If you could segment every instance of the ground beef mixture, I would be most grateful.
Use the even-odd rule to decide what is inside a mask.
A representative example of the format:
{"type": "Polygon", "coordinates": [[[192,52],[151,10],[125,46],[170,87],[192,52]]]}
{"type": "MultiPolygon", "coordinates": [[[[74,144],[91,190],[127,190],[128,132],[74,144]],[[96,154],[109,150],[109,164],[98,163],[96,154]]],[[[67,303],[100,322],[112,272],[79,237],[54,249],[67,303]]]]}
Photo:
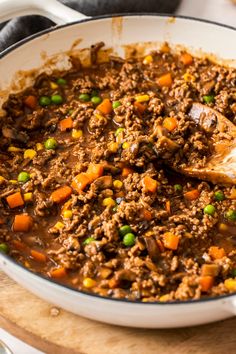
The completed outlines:
{"type": "Polygon", "coordinates": [[[236,189],[232,186],[215,185],[207,182],[185,177],[172,170],[182,164],[190,162],[200,167],[211,153],[206,134],[191,119],[188,114],[193,102],[199,102],[213,108],[235,123],[236,117],[236,71],[213,63],[206,59],[198,59],[185,52],[179,54],[171,52],[167,44],[144,58],[124,60],[113,56],[107,63],[96,64],[96,54],[101,44],[91,49],[92,67],[84,68],[74,58],[72,70],[65,72],[56,72],[51,75],[41,74],[33,86],[18,94],[11,95],[3,107],[7,115],[1,120],[0,164],[0,249],[31,270],[77,289],[119,299],[150,301],[177,301],[227,294],[236,290],[236,189]]]}

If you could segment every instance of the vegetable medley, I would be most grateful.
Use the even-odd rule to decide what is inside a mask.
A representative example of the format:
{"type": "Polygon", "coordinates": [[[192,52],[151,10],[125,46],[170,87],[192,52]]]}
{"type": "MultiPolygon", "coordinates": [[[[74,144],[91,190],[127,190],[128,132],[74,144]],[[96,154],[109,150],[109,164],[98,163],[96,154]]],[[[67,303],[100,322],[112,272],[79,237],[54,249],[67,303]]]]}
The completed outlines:
{"type": "Polygon", "coordinates": [[[84,69],[78,59],[72,58],[72,69],[66,72],[44,73],[38,76],[33,86],[18,94],[12,94],[3,106],[7,116],[1,119],[0,164],[0,251],[9,255],[29,269],[77,289],[115,298],[146,301],[174,301],[226,294],[236,291],[236,190],[234,186],[215,185],[199,180],[188,178],[173,171],[171,167],[188,160],[199,165],[209,157],[210,151],[207,135],[187,116],[193,102],[200,102],[217,110],[235,123],[236,117],[236,70],[213,64],[207,59],[198,59],[186,52],[179,54],[173,53],[166,43],[162,48],[142,58],[131,58],[127,60],[112,56],[107,63],[97,64],[96,58],[100,45],[93,47],[91,52],[92,66],[84,69]]]}

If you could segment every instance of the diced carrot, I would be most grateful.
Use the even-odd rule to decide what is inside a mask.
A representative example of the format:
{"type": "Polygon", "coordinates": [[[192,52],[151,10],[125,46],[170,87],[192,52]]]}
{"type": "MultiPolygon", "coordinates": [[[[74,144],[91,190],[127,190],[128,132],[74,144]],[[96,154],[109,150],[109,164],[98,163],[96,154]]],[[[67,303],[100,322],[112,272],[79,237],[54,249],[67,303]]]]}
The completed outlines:
{"type": "Polygon", "coordinates": [[[61,131],[66,131],[68,129],[72,129],[73,125],[73,121],[72,118],[68,117],[69,118],[66,118],[60,121],[59,123],[59,127],[61,131]]]}
{"type": "Polygon", "coordinates": [[[72,202],[73,201],[69,200],[62,206],[62,212],[63,212],[70,209],[72,202]]]}
{"type": "Polygon", "coordinates": [[[141,217],[145,220],[149,221],[152,220],[152,214],[149,210],[145,209],[142,209],[141,212],[141,217]]]}
{"type": "Polygon", "coordinates": [[[170,87],[172,84],[172,77],[170,73],[166,73],[168,74],[165,74],[161,76],[157,79],[157,84],[158,82],[159,86],[164,87],[170,87]]]}
{"type": "Polygon", "coordinates": [[[57,268],[50,271],[50,276],[53,278],[62,278],[66,276],[67,275],[66,270],[64,267],[59,267],[61,268],[57,268]]]}
{"type": "Polygon", "coordinates": [[[5,222],[3,218],[0,218],[0,225],[3,225],[5,222]]]}
{"type": "Polygon", "coordinates": [[[127,177],[128,175],[133,173],[134,172],[133,169],[132,169],[128,167],[123,167],[122,172],[122,174],[120,174],[124,177],[127,177]]]}
{"type": "Polygon", "coordinates": [[[17,193],[12,194],[7,197],[6,196],[6,200],[10,208],[15,208],[21,206],[23,206],[24,205],[24,201],[20,192],[15,192],[17,193]]]}
{"type": "Polygon", "coordinates": [[[91,182],[100,177],[103,175],[104,167],[102,164],[90,164],[87,170],[87,174],[90,175],[91,179],[91,182]]]}
{"type": "Polygon", "coordinates": [[[140,114],[144,113],[145,109],[146,111],[147,105],[145,104],[143,104],[139,102],[135,101],[134,104],[134,106],[140,114]]]}
{"type": "Polygon", "coordinates": [[[203,264],[201,268],[201,275],[204,276],[214,276],[212,277],[218,276],[220,268],[218,264],[203,264]]]}
{"type": "Polygon", "coordinates": [[[225,250],[223,249],[225,248],[221,248],[216,246],[211,246],[208,251],[209,254],[214,260],[223,258],[226,254],[225,250]]]}
{"type": "Polygon", "coordinates": [[[68,186],[63,186],[57,189],[53,192],[52,193],[50,197],[55,203],[60,203],[64,201],[69,198],[72,193],[72,188],[68,186]]]}
{"type": "Polygon", "coordinates": [[[46,255],[40,252],[35,250],[31,250],[30,253],[33,258],[37,261],[43,263],[45,263],[47,259],[46,255]]]}
{"type": "Polygon", "coordinates": [[[24,104],[28,107],[32,109],[35,109],[37,104],[37,98],[35,96],[31,95],[30,95],[26,97],[24,101],[24,104]]]}
{"type": "Polygon", "coordinates": [[[198,199],[198,198],[200,195],[200,194],[199,190],[195,189],[190,191],[189,191],[185,193],[184,194],[185,199],[188,199],[186,200],[192,201],[198,199]]]}
{"type": "Polygon", "coordinates": [[[180,61],[185,65],[187,66],[188,65],[192,64],[193,60],[193,57],[188,53],[182,53],[180,57],[180,61]]]}
{"type": "Polygon", "coordinates": [[[166,232],[163,236],[163,242],[165,247],[172,250],[177,250],[179,242],[179,238],[178,236],[173,234],[170,232],[166,232]]]}
{"type": "Polygon", "coordinates": [[[170,200],[167,200],[166,203],[166,210],[168,214],[171,214],[171,204],[170,200]]]}
{"type": "Polygon", "coordinates": [[[157,240],[157,244],[160,251],[160,252],[164,252],[165,250],[165,248],[161,240],[157,240]]]}
{"type": "Polygon", "coordinates": [[[208,292],[212,287],[214,283],[214,278],[211,276],[201,276],[199,280],[200,286],[201,286],[201,290],[204,292],[208,292]]]}
{"type": "Polygon", "coordinates": [[[81,173],[77,175],[72,182],[71,186],[72,186],[73,190],[74,189],[79,193],[81,193],[91,182],[91,176],[90,176],[86,173],[81,173]]]}
{"type": "Polygon", "coordinates": [[[12,243],[16,249],[21,250],[27,249],[25,248],[27,247],[26,244],[18,240],[12,240],[12,243]]]}
{"type": "Polygon", "coordinates": [[[112,111],[112,105],[111,101],[107,98],[105,98],[97,107],[98,110],[102,113],[106,115],[106,114],[110,114],[112,111]]]}
{"type": "Polygon", "coordinates": [[[143,186],[145,191],[148,192],[155,193],[157,189],[158,185],[158,182],[152,178],[148,176],[145,176],[142,181],[143,186]]]}
{"type": "Polygon", "coordinates": [[[13,224],[13,231],[18,232],[27,232],[30,230],[33,225],[33,220],[31,216],[27,214],[19,214],[15,216],[13,224]]]}
{"type": "Polygon", "coordinates": [[[178,124],[177,119],[174,117],[168,117],[164,119],[163,123],[163,127],[167,129],[167,130],[171,132],[177,128],[178,124]]]}

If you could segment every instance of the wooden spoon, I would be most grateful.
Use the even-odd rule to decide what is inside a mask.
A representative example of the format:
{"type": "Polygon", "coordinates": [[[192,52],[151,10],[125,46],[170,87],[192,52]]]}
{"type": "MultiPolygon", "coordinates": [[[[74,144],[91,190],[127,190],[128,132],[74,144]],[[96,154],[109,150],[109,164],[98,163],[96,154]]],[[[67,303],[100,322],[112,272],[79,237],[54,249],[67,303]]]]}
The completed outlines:
{"type": "Polygon", "coordinates": [[[178,168],[178,171],[184,174],[201,179],[216,183],[236,184],[236,126],[219,112],[205,105],[198,103],[193,103],[192,107],[188,115],[206,132],[210,142],[212,143],[212,154],[205,163],[202,168],[194,167],[196,166],[190,164],[186,166],[178,168]]]}

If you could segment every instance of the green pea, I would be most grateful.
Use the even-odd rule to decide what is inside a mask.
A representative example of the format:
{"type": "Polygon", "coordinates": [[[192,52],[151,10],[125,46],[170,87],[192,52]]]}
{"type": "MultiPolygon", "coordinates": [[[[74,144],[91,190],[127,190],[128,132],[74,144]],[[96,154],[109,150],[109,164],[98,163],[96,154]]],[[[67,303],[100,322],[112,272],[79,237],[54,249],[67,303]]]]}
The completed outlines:
{"type": "Polygon", "coordinates": [[[98,91],[96,90],[92,90],[91,95],[91,97],[94,97],[99,95],[98,91]]]}
{"type": "Polygon", "coordinates": [[[112,104],[112,108],[115,109],[119,107],[120,105],[121,107],[121,102],[119,101],[114,101],[112,104]]]}
{"type": "Polygon", "coordinates": [[[52,150],[56,149],[57,145],[57,142],[54,138],[50,138],[46,140],[44,144],[44,145],[47,150],[52,150]]]}
{"type": "Polygon", "coordinates": [[[39,104],[42,106],[47,106],[51,104],[51,99],[49,97],[45,96],[41,96],[39,99],[39,104]]]}
{"type": "Polygon", "coordinates": [[[83,243],[85,245],[87,245],[96,240],[92,237],[89,237],[85,239],[83,243]]]}
{"type": "Polygon", "coordinates": [[[63,85],[62,86],[67,84],[67,80],[63,78],[58,78],[57,80],[57,84],[59,85],[63,85]]]}
{"type": "Polygon", "coordinates": [[[233,277],[236,277],[236,268],[231,270],[233,271],[231,273],[233,277]]]}
{"type": "Polygon", "coordinates": [[[117,207],[118,209],[117,205],[113,207],[112,210],[114,213],[117,212],[117,207]]]}
{"type": "Polygon", "coordinates": [[[225,216],[228,220],[232,221],[236,221],[236,210],[233,210],[232,209],[228,210],[225,214],[225,216]]]}
{"type": "Polygon", "coordinates": [[[102,99],[98,96],[94,96],[91,98],[91,102],[96,105],[100,104],[102,101],[102,99]]]}
{"type": "Polygon", "coordinates": [[[210,204],[208,205],[204,208],[204,213],[208,215],[212,215],[210,216],[214,215],[214,214],[216,210],[214,206],[210,204]]]}
{"type": "Polygon", "coordinates": [[[225,196],[223,192],[221,191],[217,191],[216,193],[215,191],[214,198],[216,201],[223,201],[225,198],[225,196]]]}
{"type": "Polygon", "coordinates": [[[90,101],[90,96],[87,94],[80,94],[79,97],[80,100],[86,102],[90,101]]]}
{"type": "Polygon", "coordinates": [[[132,233],[128,233],[124,236],[123,240],[123,244],[128,247],[133,246],[135,243],[135,235],[132,233]]]}
{"type": "Polygon", "coordinates": [[[178,184],[177,184],[174,185],[175,192],[182,192],[182,188],[183,190],[182,185],[178,184]]]}
{"type": "Polygon", "coordinates": [[[132,231],[131,227],[128,225],[122,225],[124,226],[120,227],[119,232],[120,236],[122,236],[122,237],[129,233],[133,232],[132,231]]]}
{"type": "Polygon", "coordinates": [[[57,95],[52,95],[51,98],[51,102],[55,104],[59,104],[63,103],[63,99],[61,95],[55,94],[57,95]]]}
{"type": "Polygon", "coordinates": [[[3,243],[1,243],[0,246],[0,252],[7,254],[9,252],[9,248],[7,244],[3,243]]]}
{"type": "Polygon", "coordinates": [[[214,95],[206,95],[202,97],[204,98],[203,99],[205,103],[212,103],[214,100],[214,95]]]}
{"type": "Polygon", "coordinates": [[[30,176],[29,173],[28,173],[24,171],[23,171],[19,173],[18,178],[18,182],[26,183],[26,182],[30,180],[30,176]]]}
{"type": "Polygon", "coordinates": [[[115,132],[115,136],[117,136],[122,132],[124,131],[124,128],[120,128],[122,127],[118,128],[115,132]]]}

